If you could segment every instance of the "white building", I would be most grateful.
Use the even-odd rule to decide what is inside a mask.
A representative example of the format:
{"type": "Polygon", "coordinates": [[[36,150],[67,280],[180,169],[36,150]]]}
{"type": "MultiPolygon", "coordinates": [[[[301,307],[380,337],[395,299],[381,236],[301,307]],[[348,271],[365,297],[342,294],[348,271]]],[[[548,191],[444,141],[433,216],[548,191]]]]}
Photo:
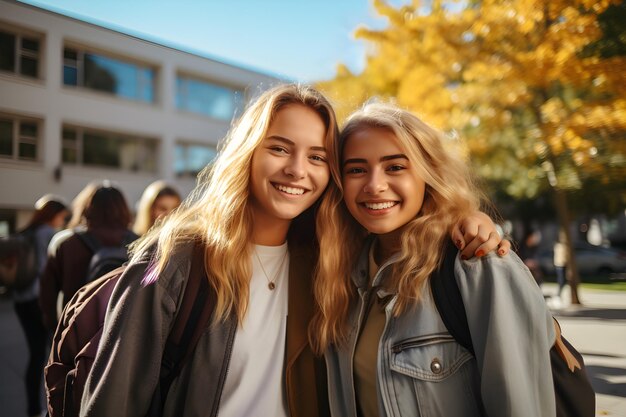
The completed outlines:
{"type": "Polygon", "coordinates": [[[0,0],[0,235],[26,222],[37,198],[46,193],[56,193],[70,201],[90,180],[109,179],[120,185],[132,208],[146,186],[157,178],[169,181],[185,195],[194,186],[196,173],[214,157],[217,143],[226,133],[233,115],[240,112],[247,98],[276,83],[278,79],[272,76],[178,50],[32,6],[9,0],[0,0]]]}

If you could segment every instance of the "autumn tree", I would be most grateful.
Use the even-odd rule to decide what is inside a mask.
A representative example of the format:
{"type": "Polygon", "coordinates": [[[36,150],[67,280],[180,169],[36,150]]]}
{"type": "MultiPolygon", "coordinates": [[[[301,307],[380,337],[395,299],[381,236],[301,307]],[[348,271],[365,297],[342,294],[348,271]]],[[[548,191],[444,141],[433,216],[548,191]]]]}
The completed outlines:
{"type": "MultiPolygon", "coordinates": [[[[376,13],[387,18],[388,24],[383,30],[357,29],[356,37],[366,41],[369,48],[366,67],[360,74],[354,74],[342,65],[335,79],[319,85],[336,100],[339,115],[343,116],[371,96],[389,97],[444,129],[459,132],[466,140],[469,151],[480,175],[501,185],[507,194],[516,198],[533,198],[550,188],[560,224],[568,240],[573,303],[579,303],[577,292],[578,275],[568,227],[572,216],[567,198],[589,183],[608,187],[626,177],[626,62],[624,54],[615,51],[615,43],[606,42],[601,19],[613,8],[621,9],[623,1],[599,0],[494,0],[459,2],[449,1],[414,2],[400,7],[394,7],[381,0],[374,0],[376,13]]],[[[626,191],[622,189],[615,194],[619,205],[626,204],[626,191]]]]}

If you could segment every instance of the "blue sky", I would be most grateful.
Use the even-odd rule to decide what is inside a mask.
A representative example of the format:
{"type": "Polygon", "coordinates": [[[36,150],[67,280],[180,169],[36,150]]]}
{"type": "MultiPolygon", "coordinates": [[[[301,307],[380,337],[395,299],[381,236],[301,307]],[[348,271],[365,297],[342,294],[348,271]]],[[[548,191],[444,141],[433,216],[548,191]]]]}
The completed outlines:
{"type": "MultiPolygon", "coordinates": [[[[24,2],[177,48],[230,63],[238,64],[297,81],[310,82],[333,78],[337,64],[341,62],[356,72],[361,70],[365,62],[366,44],[353,38],[354,31],[360,24],[372,28],[380,28],[386,25],[385,19],[376,16],[370,0],[177,0],[28,0],[24,2]]],[[[404,4],[404,0],[391,0],[391,4],[404,4]]]]}

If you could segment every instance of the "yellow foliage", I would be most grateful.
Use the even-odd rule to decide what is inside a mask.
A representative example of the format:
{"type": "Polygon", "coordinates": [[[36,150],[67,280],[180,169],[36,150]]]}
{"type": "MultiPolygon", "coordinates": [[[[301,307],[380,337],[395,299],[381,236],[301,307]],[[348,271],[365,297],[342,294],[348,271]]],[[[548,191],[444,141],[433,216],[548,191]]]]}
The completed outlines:
{"type": "Polygon", "coordinates": [[[373,0],[375,11],[388,20],[388,26],[380,31],[361,27],[354,35],[368,44],[367,66],[361,74],[353,74],[343,66],[338,67],[336,78],[319,86],[334,99],[340,119],[372,96],[395,97],[398,103],[445,129],[457,129],[467,140],[468,150],[483,168],[480,172],[491,178],[507,178],[511,185],[506,189],[519,195],[533,195],[547,179],[540,164],[548,160],[554,161],[559,187],[575,187],[581,184],[579,176],[600,175],[607,164],[626,171],[626,57],[602,58],[582,51],[602,36],[597,16],[618,0],[486,0],[475,2],[457,1],[455,8],[446,8],[444,1],[423,2],[415,0],[398,8],[383,0],[373,0]]]}

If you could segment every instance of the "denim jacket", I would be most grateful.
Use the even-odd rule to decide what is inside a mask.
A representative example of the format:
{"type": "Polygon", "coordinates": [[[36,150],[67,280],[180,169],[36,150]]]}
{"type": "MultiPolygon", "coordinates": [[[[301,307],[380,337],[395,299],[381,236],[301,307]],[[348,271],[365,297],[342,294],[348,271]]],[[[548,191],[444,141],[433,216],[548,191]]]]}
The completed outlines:
{"type": "MultiPolygon", "coordinates": [[[[386,323],[379,342],[377,368],[379,416],[434,417],[510,416],[523,417],[555,416],[556,410],[549,351],[555,340],[553,322],[540,290],[526,267],[514,253],[501,258],[492,254],[462,262],[458,256],[455,262],[455,275],[462,295],[475,352],[474,356],[457,343],[447,330],[435,306],[428,283],[424,287],[420,301],[396,318],[392,314],[398,295],[380,290],[368,291],[368,254],[371,242],[364,248],[351,278],[358,289],[358,298],[352,303],[349,315],[350,328],[346,344],[331,347],[326,353],[329,383],[329,398],[332,416],[357,417],[357,407],[355,398],[353,360],[358,334],[364,318],[364,306],[370,296],[389,297],[385,308],[386,323]]],[[[372,285],[376,289],[391,270],[393,258],[379,268],[372,285]]]]}

